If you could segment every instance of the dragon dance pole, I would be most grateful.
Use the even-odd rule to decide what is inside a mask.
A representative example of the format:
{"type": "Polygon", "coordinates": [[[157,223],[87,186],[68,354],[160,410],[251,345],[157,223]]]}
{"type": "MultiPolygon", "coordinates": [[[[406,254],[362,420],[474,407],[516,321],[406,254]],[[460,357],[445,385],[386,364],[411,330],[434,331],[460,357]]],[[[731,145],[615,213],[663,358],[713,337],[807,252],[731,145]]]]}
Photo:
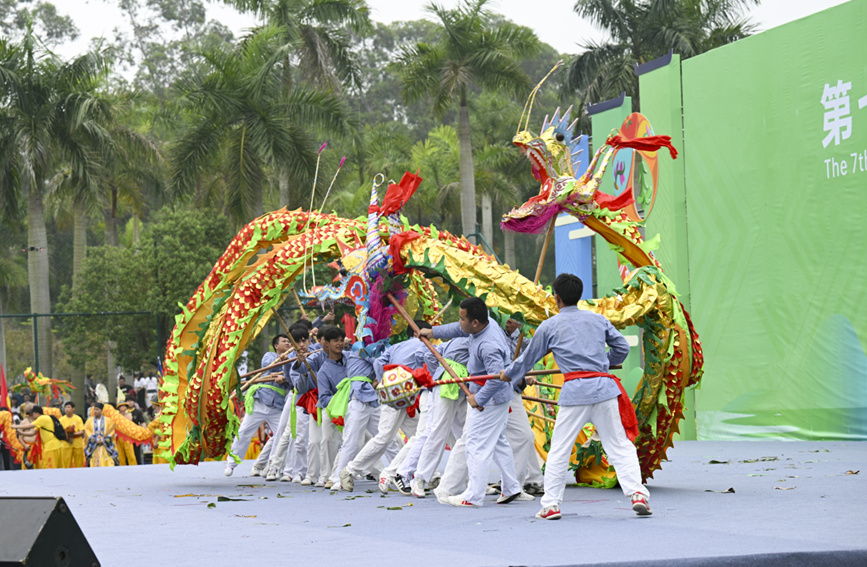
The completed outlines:
{"type": "Polygon", "coordinates": [[[297,293],[293,288],[292,292],[300,310],[303,318],[307,318],[307,314],[297,293]]]}
{"type": "Polygon", "coordinates": [[[283,360],[265,367],[251,371],[240,376],[239,375],[239,379],[243,379],[263,372],[269,370],[282,366],[285,364],[296,361],[298,357],[287,360],[283,360]]]}
{"type": "MultiPolygon", "coordinates": [[[[300,349],[297,343],[293,338],[291,333],[280,316],[276,308],[272,308],[273,314],[277,319],[286,334],[292,343],[296,353],[301,353],[300,349]]],[[[314,380],[318,380],[317,379],[316,375],[309,363],[305,357],[303,361],[314,380]]]]}
{"type": "MultiPolygon", "coordinates": [[[[556,215],[551,221],[545,239],[534,279],[534,285],[538,285],[540,280],[544,261],[551,238],[554,231],[556,220],[556,215]]],[[[520,353],[524,337],[523,333],[520,333],[515,352],[513,356],[513,360],[517,359],[520,353]]]]}
{"type": "MultiPolygon", "coordinates": [[[[464,394],[468,397],[472,394],[467,387],[460,380],[460,379],[451,367],[442,356],[425,337],[420,336],[420,330],[403,307],[390,292],[387,296],[389,300],[411,328],[413,329],[419,339],[425,344],[441,365],[459,385],[464,394]]],[[[483,410],[482,406],[478,406],[479,411],[483,410]]]]}
{"type": "Polygon", "coordinates": [[[552,405],[559,405],[557,401],[544,398],[534,397],[532,396],[522,395],[523,399],[537,402],[552,405]]]}
{"type": "MultiPolygon", "coordinates": [[[[499,379],[499,374],[490,374],[492,375],[469,376],[464,378],[448,379],[432,382],[433,386],[448,384],[459,383],[457,384],[468,382],[470,381],[499,379]]],[[[526,376],[535,376],[557,374],[561,373],[561,370],[539,370],[527,372],[526,376]]]]}

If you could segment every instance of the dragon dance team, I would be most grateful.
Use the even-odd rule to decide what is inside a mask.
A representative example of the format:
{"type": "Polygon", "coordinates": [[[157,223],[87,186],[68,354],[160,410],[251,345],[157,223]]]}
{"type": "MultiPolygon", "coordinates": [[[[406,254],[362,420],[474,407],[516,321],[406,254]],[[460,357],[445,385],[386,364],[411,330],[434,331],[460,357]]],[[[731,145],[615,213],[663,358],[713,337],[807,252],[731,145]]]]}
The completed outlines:
{"type": "Polygon", "coordinates": [[[643,486],[634,442],[638,424],[628,396],[609,368],[621,364],[628,354],[629,344],[604,316],[576,308],[584,287],[581,280],[572,274],[560,274],[552,285],[559,313],[543,322],[515,359],[521,329],[511,320],[504,331],[490,320],[485,301],[474,296],[461,301],[458,322],[432,327],[423,321],[415,321],[418,331],[409,329],[410,339],[389,346],[376,358],[347,349],[343,330],[333,325],[322,326],[313,340],[311,322],[302,319],[272,341],[273,350],[263,357],[262,368],[287,359],[295,343],[297,357],[247,389],[244,417],[226,462],[225,475],[231,476],[238,463],[232,455],[244,455],[252,437],[264,421],[274,433],[252,468],[251,475],[335,490],[353,491],[357,479],[377,481],[381,493],[394,489],[404,495],[425,498],[430,490],[440,503],[469,508],[482,506],[486,495],[497,495],[496,504],[542,499],[536,519],[559,520],[570,459],[576,439],[586,423],[593,422],[623,491],[638,516],[651,515],[648,490],[643,486]],[[534,438],[521,394],[535,379],[526,373],[550,351],[565,378],[544,475],[535,452],[534,438]],[[443,340],[434,348],[459,376],[497,375],[497,379],[469,383],[468,395],[456,384],[444,384],[423,390],[413,407],[400,409],[380,403],[376,388],[386,373],[400,367],[410,372],[425,368],[439,381],[446,370],[420,337],[443,340]],[[487,485],[492,461],[500,472],[500,483],[487,485]],[[442,475],[436,470],[448,445],[452,448],[442,475]]]}

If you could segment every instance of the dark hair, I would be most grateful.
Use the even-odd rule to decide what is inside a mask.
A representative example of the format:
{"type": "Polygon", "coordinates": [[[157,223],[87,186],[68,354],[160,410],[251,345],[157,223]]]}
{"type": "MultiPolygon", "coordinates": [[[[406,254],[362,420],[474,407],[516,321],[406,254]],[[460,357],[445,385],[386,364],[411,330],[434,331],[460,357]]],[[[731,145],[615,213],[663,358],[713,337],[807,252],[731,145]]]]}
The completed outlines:
{"type": "Polygon", "coordinates": [[[289,330],[292,337],[295,341],[307,340],[309,337],[309,332],[307,328],[302,325],[294,324],[289,330]]]}
{"type": "Polygon", "coordinates": [[[125,377],[122,375],[118,377],[118,381],[123,380],[125,381],[125,377]]]}
{"type": "Polygon", "coordinates": [[[324,325],[320,327],[319,334],[320,339],[328,341],[339,339],[343,340],[345,336],[344,331],[340,328],[336,326],[332,325],[324,325]]]}
{"type": "MultiPolygon", "coordinates": [[[[426,321],[422,320],[414,320],[415,325],[420,329],[428,329],[432,328],[431,324],[426,321]]],[[[410,326],[409,330],[410,336],[417,336],[413,329],[410,326]]]]}
{"type": "Polygon", "coordinates": [[[287,335],[280,333],[282,334],[277,334],[272,340],[272,344],[271,342],[272,347],[276,349],[276,346],[278,342],[281,338],[286,338],[288,341],[288,339],[287,335]]]}
{"type": "Polygon", "coordinates": [[[556,295],[558,295],[565,306],[575,306],[581,298],[583,291],[583,283],[580,278],[572,274],[566,273],[561,273],[555,280],[553,284],[553,289],[556,295]]]}
{"type": "Polygon", "coordinates": [[[36,413],[45,415],[42,407],[38,405],[34,405],[31,409],[31,413],[36,413]]]}
{"type": "Polygon", "coordinates": [[[292,327],[299,325],[304,326],[308,331],[313,328],[313,326],[312,322],[306,319],[301,319],[292,325],[294,326],[292,327]]]}
{"type": "Polygon", "coordinates": [[[104,404],[101,402],[95,402],[93,405],[94,408],[102,410],[104,409],[104,404]]]}
{"type": "Polygon", "coordinates": [[[460,303],[460,307],[466,311],[469,321],[476,320],[483,324],[488,324],[488,310],[484,301],[477,297],[470,297],[465,299],[460,303]]]}
{"type": "Polygon", "coordinates": [[[71,406],[74,408],[76,407],[75,403],[71,401],[67,401],[64,405],[64,409],[67,406],[71,406]]]}

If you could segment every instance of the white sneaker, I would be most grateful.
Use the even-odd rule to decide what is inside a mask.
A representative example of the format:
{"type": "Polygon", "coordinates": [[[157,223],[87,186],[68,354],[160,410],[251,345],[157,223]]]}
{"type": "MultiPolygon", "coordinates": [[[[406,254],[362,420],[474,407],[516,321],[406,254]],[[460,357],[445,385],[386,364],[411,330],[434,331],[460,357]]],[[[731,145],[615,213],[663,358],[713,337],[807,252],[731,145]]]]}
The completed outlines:
{"type": "Polygon", "coordinates": [[[379,490],[382,494],[386,494],[389,492],[389,488],[394,479],[390,477],[384,473],[380,475],[379,480],[378,486],[379,490]]]}
{"type": "Polygon", "coordinates": [[[339,477],[340,483],[336,485],[347,491],[352,492],[354,488],[354,475],[345,468],[339,472],[339,477]]]}
{"type": "Polygon", "coordinates": [[[331,489],[335,483],[329,479],[328,481],[323,484],[323,487],[327,489],[331,489]]]}
{"type": "Polygon", "coordinates": [[[288,474],[283,474],[279,480],[282,482],[292,482],[293,480],[292,476],[288,474]]]}
{"type": "Polygon", "coordinates": [[[427,483],[426,486],[427,489],[432,490],[436,489],[439,485],[441,478],[441,474],[439,471],[435,471],[433,477],[430,482],[427,483]]]}
{"type": "Polygon", "coordinates": [[[313,485],[312,479],[308,478],[304,478],[301,482],[300,484],[303,486],[309,486],[313,485]]]}
{"type": "Polygon", "coordinates": [[[435,489],[433,492],[439,504],[450,504],[449,499],[453,496],[448,494],[440,488],[435,489]]]}
{"type": "Polygon", "coordinates": [[[501,494],[497,501],[498,504],[503,504],[508,503],[514,501],[531,501],[535,500],[535,497],[523,491],[516,494],[508,496],[501,494]]]}
{"type": "Polygon", "coordinates": [[[486,489],[486,495],[496,495],[501,493],[500,485],[496,484],[490,484],[486,489]]]}
{"type": "Polygon", "coordinates": [[[316,485],[313,486],[320,488],[324,488],[326,483],[324,483],[326,482],[321,480],[314,484],[316,485]]]}
{"type": "Polygon", "coordinates": [[[414,478],[410,484],[412,495],[418,498],[425,498],[424,480],[421,478],[414,478]]]}
{"type": "Polygon", "coordinates": [[[464,500],[462,495],[450,496],[447,502],[451,505],[457,507],[469,508],[474,507],[481,507],[478,505],[476,505],[468,501],[464,500]]]}
{"type": "Polygon", "coordinates": [[[277,481],[278,479],[278,474],[276,468],[273,468],[273,467],[269,469],[265,478],[266,481],[277,481]]]}
{"type": "Polygon", "coordinates": [[[224,470],[224,475],[228,477],[232,476],[234,469],[231,465],[227,462],[226,466],[224,470]]]}
{"type": "Polygon", "coordinates": [[[255,477],[262,476],[263,469],[259,468],[254,465],[251,469],[250,476],[255,477]]]}
{"type": "Polygon", "coordinates": [[[304,479],[299,475],[292,480],[293,483],[303,483],[303,481],[304,479]]]}

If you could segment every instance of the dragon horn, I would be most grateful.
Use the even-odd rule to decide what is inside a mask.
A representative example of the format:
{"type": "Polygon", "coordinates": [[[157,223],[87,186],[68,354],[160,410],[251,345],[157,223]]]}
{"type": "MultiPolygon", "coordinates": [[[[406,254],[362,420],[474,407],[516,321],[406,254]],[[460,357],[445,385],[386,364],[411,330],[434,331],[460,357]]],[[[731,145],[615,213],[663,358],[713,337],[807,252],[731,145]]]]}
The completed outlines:
{"type": "Polygon", "coordinates": [[[563,60],[561,58],[552,68],[532,90],[526,102],[516,131],[516,135],[522,130],[522,123],[524,129],[528,129],[529,125],[530,116],[536,95],[547,78],[558,68],[564,64],[563,60]]]}

